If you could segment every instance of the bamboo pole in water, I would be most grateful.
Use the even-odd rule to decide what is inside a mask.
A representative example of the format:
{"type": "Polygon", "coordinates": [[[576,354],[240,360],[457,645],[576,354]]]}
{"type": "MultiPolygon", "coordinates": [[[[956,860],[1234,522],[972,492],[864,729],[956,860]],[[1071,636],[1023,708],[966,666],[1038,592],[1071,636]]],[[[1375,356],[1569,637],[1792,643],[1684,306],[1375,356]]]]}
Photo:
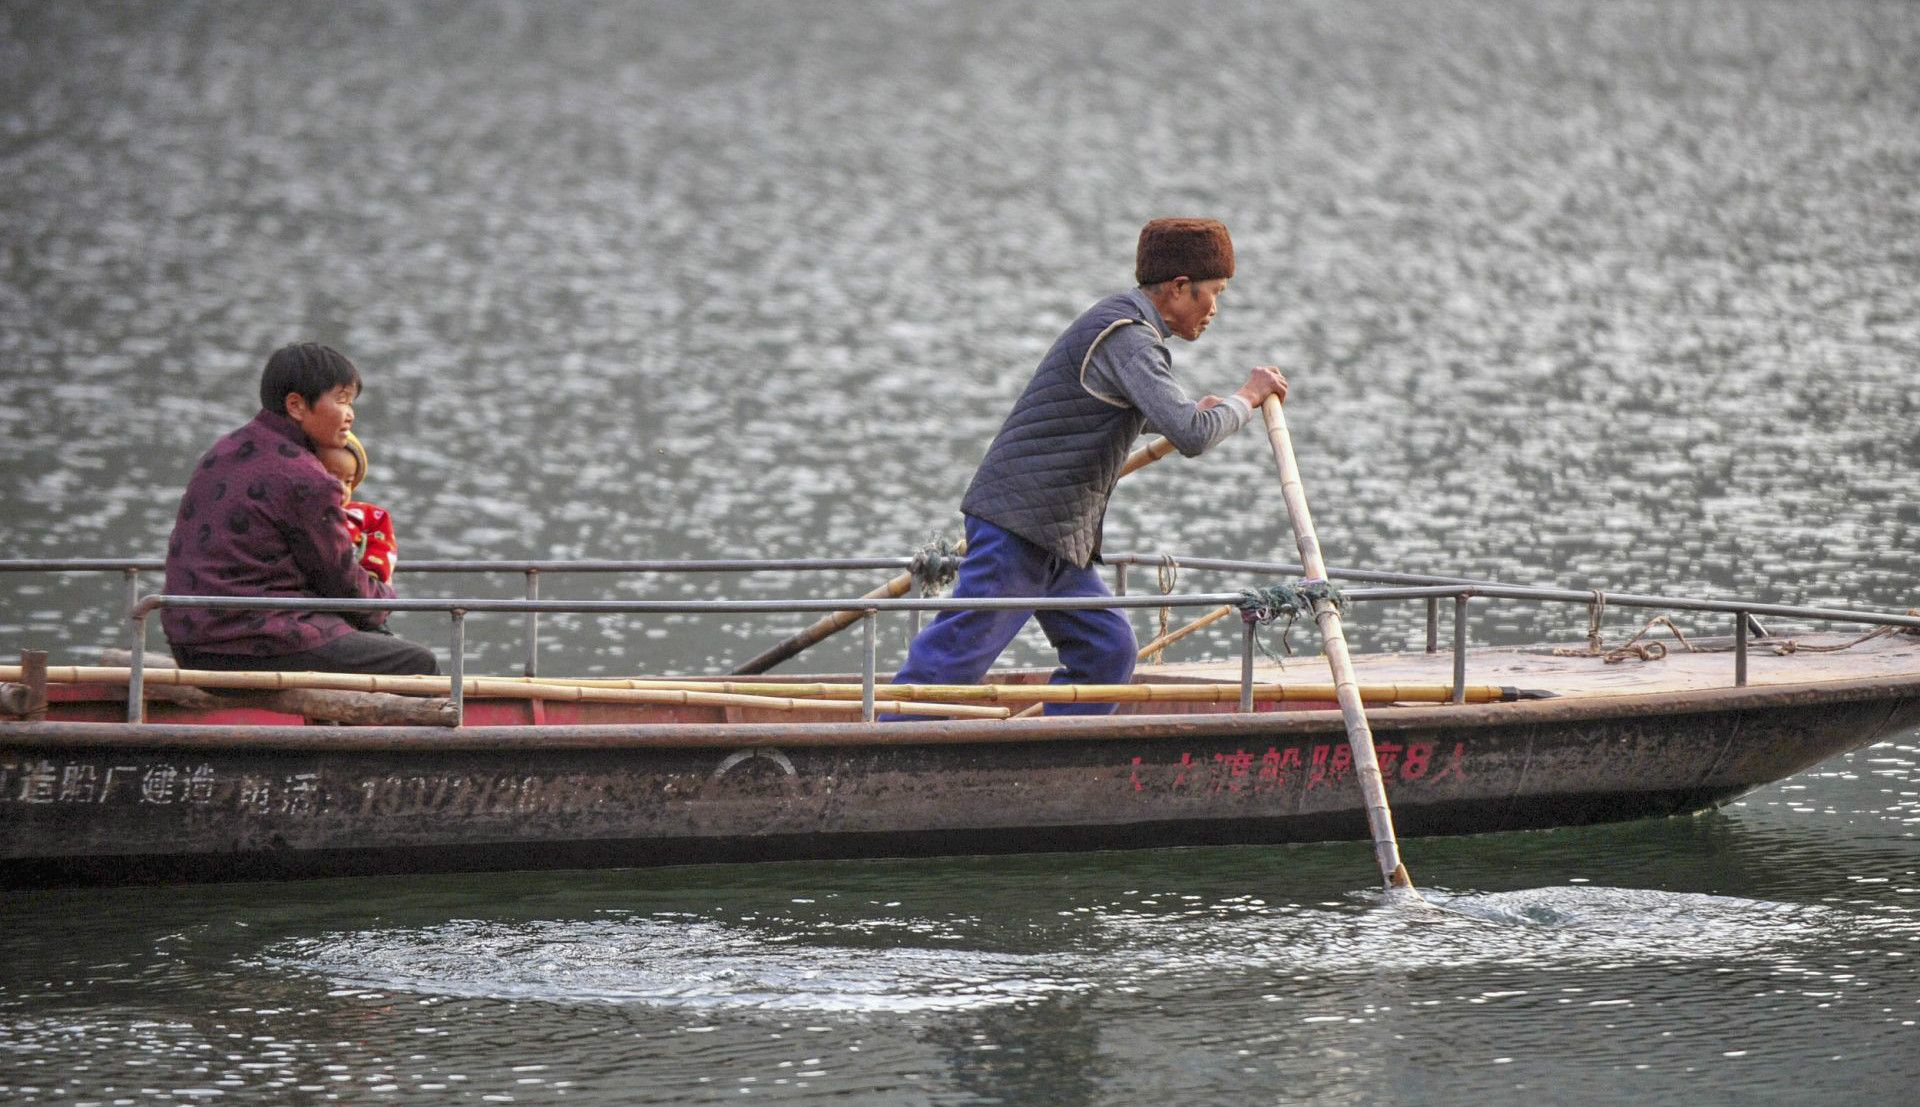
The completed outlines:
{"type": "MultiPolygon", "coordinates": [[[[859,621],[864,615],[858,611],[842,611],[825,616],[796,634],[730,670],[733,675],[758,675],[859,621]]],[[[1124,477],[1174,451],[1174,447],[1170,440],[1161,437],[1129,455],[1119,475],[1124,477]]],[[[906,595],[912,585],[912,574],[903,572],[861,598],[896,598],[906,595]]],[[[954,546],[955,555],[965,554],[967,542],[963,539],[954,546]]]]}
{"type": "MultiPolygon", "coordinates": [[[[1412,882],[1400,855],[1379,763],[1346,643],[1339,611],[1330,599],[1320,598],[1313,605],[1352,751],[1356,779],[1360,785],[1380,871],[1388,888],[1404,888],[1413,893],[1412,882]]],[[[1262,405],[1270,445],[1280,474],[1281,489],[1307,580],[1326,580],[1325,565],[1304,492],[1280,399],[1269,396],[1262,405]]]]}

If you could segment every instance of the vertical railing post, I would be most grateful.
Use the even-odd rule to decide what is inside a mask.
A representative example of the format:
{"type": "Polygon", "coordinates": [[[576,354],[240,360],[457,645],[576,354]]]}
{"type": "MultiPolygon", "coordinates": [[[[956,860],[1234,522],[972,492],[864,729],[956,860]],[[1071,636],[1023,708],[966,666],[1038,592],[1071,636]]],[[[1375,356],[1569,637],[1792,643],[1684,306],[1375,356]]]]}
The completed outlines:
{"type": "Polygon", "coordinates": [[[1740,687],[1747,685],[1748,673],[1748,645],[1749,617],[1747,611],[1736,612],[1735,645],[1735,686],[1740,687]]]}
{"type": "Polygon", "coordinates": [[[1438,643],[1438,597],[1427,597],[1426,602],[1426,653],[1431,654],[1437,653],[1438,643]]]}
{"type": "Polygon", "coordinates": [[[23,708],[23,716],[27,722],[43,722],[47,713],[47,651],[27,649],[21,652],[20,665],[22,672],[21,681],[27,692],[23,708]]]}
{"type": "Polygon", "coordinates": [[[130,670],[128,689],[127,719],[131,724],[144,722],[144,647],[146,639],[146,614],[135,611],[132,617],[131,652],[129,664],[130,670]]]}
{"type": "Polygon", "coordinates": [[[128,610],[138,603],[141,597],[141,592],[139,576],[140,570],[135,567],[128,567],[123,570],[126,580],[128,610]]]}
{"type": "Polygon", "coordinates": [[[1241,686],[1239,710],[1244,713],[1251,712],[1253,708],[1254,658],[1256,623],[1249,621],[1244,624],[1241,658],[1241,686]]]}
{"type": "Polygon", "coordinates": [[[866,609],[862,617],[864,630],[862,705],[862,721],[870,723],[875,721],[875,692],[877,653],[877,609],[866,609]]]}
{"type": "Polygon", "coordinates": [[[464,726],[464,647],[465,631],[464,622],[466,611],[454,608],[451,612],[450,700],[454,714],[453,726],[464,726]]]}
{"type": "Polygon", "coordinates": [[[1123,596],[1127,595],[1128,575],[1128,563],[1122,562],[1115,565],[1115,596],[1123,596]]]}
{"type": "MultiPolygon", "coordinates": [[[[538,638],[539,628],[537,611],[527,611],[526,616],[526,633],[527,653],[524,672],[527,677],[534,677],[538,675],[538,638]]],[[[526,569],[525,574],[526,581],[525,596],[528,601],[536,601],[539,596],[539,569],[526,569]]]]}
{"type": "Polygon", "coordinates": [[[1453,629],[1454,633],[1452,692],[1451,701],[1457,704],[1465,704],[1465,687],[1468,593],[1460,593],[1455,596],[1453,629]]]}

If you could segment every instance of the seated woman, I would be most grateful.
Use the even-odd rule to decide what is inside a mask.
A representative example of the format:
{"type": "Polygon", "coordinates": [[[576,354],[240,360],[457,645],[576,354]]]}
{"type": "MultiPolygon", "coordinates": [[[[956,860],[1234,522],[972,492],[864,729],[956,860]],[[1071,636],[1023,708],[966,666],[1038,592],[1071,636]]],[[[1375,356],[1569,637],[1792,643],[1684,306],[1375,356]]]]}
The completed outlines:
{"type": "MultiPolygon", "coordinates": [[[[166,593],[177,595],[393,599],[392,586],[362,566],[347,527],[342,483],[327,471],[316,450],[346,445],[362,383],[357,368],[344,355],[324,345],[303,343],[281,348],[268,359],[260,384],[262,409],[250,422],[219,440],[197,464],[181,502],[166,559],[166,593]]],[[[386,612],[222,611],[166,608],[161,621],[174,656],[183,668],[426,674],[438,672],[431,651],[384,631],[386,612]]]]}

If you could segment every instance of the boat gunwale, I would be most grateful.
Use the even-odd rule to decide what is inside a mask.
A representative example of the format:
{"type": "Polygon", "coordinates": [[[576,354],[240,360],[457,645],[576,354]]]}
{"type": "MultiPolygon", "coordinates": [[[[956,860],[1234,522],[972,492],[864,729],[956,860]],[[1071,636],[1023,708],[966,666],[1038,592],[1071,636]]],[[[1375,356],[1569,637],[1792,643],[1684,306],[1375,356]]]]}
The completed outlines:
{"type": "MultiPolygon", "coordinates": [[[[886,747],[932,745],[1012,745],[1049,742],[1146,741],[1204,736],[1221,739],[1288,737],[1340,729],[1343,719],[1337,708],[1245,713],[1235,712],[1046,717],[1010,720],[947,720],[926,722],[692,723],[682,722],[481,726],[337,726],[0,720],[0,746],[26,750],[73,747],[231,749],[266,752],[407,753],[777,747],[886,747]]],[[[1895,676],[1638,693],[1584,694],[1497,704],[1389,706],[1368,709],[1374,730],[1396,732],[1465,727],[1478,728],[1574,724],[1589,721],[1802,707],[1823,704],[1920,697],[1920,673],[1895,676]]]]}

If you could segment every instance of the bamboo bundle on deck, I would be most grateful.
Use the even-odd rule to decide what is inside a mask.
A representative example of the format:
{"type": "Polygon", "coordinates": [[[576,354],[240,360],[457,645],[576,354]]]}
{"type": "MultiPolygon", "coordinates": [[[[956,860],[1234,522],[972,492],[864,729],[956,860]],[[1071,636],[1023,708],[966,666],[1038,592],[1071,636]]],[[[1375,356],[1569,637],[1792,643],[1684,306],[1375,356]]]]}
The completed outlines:
{"type": "MultiPolygon", "coordinates": [[[[874,691],[876,700],[1013,703],[1084,702],[1226,702],[1239,700],[1242,687],[1236,683],[1146,683],[1103,685],[1000,684],[960,685],[878,684],[874,691]]],[[[808,682],[706,682],[605,678],[572,679],[535,677],[501,679],[593,687],[707,690],[756,695],[782,695],[800,698],[857,699],[862,695],[861,685],[850,683],[808,682]]],[[[1408,702],[1447,702],[1452,698],[1452,685],[1427,683],[1376,683],[1359,686],[1364,700],[1377,703],[1408,702]]],[[[1255,702],[1336,702],[1336,685],[1323,682],[1290,684],[1266,683],[1252,686],[1255,702]]],[[[1513,697],[1509,689],[1495,685],[1466,685],[1466,703],[1499,702],[1513,697]]]]}
{"type": "MultiPolygon", "coordinates": [[[[1001,684],[958,685],[876,684],[875,699],[887,701],[1043,703],[1053,702],[1229,702],[1240,698],[1239,683],[1195,682],[1099,685],[1001,684]]],[[[495,683],[634,690],[677,690],[801,698],[858,699],[862,696],[861,684],[848,682],[803,682],[622,678],[497,677],[485,679],[495,683]]],[[[1378,683],[1359,686],[1369,702],[1443,702],[1451,700],[1452,685],[1428,683],[1378,683]]],[[[1252,687],[1256,702],[1334,702],[1335,685],[1324,683],[1257,683],[1252,687]]],[[[1466,703],[1490,703],[1515,698],[1512,690],[1498,685],[1466,685],[1466,703]]]]}
{"type": "MultiPolygon", "coordinates": [[[[925,699],[960,703],[977,702],[1019,704],[1072,703],[1194,703],[1239,702],[1242,687],[1236,683],[1142,684],[1109,685],[1079,684],[886,685],[875,687],[876,699],[925,699]]],[[[1361,694],[1368,702],[1446,702],[1451,698],[1452,686],[1444,684],[1383,683],[1360,686],[1361,694]]],[[[1254,684],[1252,691],[1255,702],[1336,702],[1336,687],[1330,683],[1286,684],[1254,684]]],[[[1497,685],[1466,686],[1467,703],[1497,702],[1510,698],[1510,693],[1497,685]]],[[[827,685],[824,692],[793,692],[797,695],[860,696],[858,685],[827,685]]]]}
{"type": "MultiPolygon", "coordinates": [[[[864,695],[860,684],[824,682],[748,682],[621,678],[471,677],[464,680],[464,695],[474,698],[508,698],[662,705],[755,707],[779,710],[853,710],[864,695]]],[[[1242,689],[1238,683],[1067,684],[875,685],[874,696],[895,713],[1002,719],[1010,712],[1003,705],[1043,705],[1047,703],[1199,703],[1238,702],[1242,689]]],[[[451,679],[441,676],[394,676],[298,672],[240,672],[149,668],[143,678],[150,685],[262,690],[318,689],[415,695],[449,695],[451,679]]],[[[1452,685],[1431,683],[1375,683],[1357,686],[1362,701],[1374,703],[1438,703],[1452,700],[1452,685]]],[[[1254,702],[1336,702],[1336,685],[1319,683],[1256,683],[1252,689],[1254,702]]],[[[127,684],[130,670],[123,667],[52,666],[46,670],[49,683],[127,684]]],[[[1467,685],[1464,698],[1467,703],[1503,702],[1515,696],[1511,690],[1495,685],[1467,685]]],[[[0,681],[20,679],[18,666],[0,666],[0,681]]]]}
{"type": "MultiPolygon", "coordinates": [[[[603,687],[578,683],[510,678],[476,677],[463,680],[463,695],[474,698],[509,698],[679,706],[713,706],[790,710],[861,711],[861,703],[836,699],[744,694],[711,690],[694,682],[668,687],[603,687]]],[[[451,679],[437,676],[394,676],[330,673],[185,670],[171,668],[147,670],[142,679],[151,685],[254,690],[316,689],[444,696],[451,692],[451,679]]],[[[961,718],[1006,718],[1010,711],[1002,706],[908,702],[888,705],[891,712],[961,718]]],[[[48,683],[128,684],[131,670],[123,667],[49,666],[47,672],[48,683]]],[[[18,666],[0,666],[0,680],[19,680],[18,666]]]]}
{"type": "MultiPolygon", "coordinates": [[[[1003,684],[949,685],[876,684],[875,700],[926,704],[1089,702],[1230,702],[1240,698],[1239,683],[1198,682],[1100,685],[1003,684]]],[[[746,681],[648,678],[585,678],[512,676],[467,678],[465,694],[476,697],[566,699],[579,698],[563,692],[544,694],[515,690],[531,688],[681,692],[798,699],[855,700],[862,698],[862,685],[850,682],[746,681]]],[[[1368,702],[1443,702],[1451,699],[1451,685],[1427,683],[1378,683],[1359,686],[1368,702]]],[[[1255,683],[1252,694],[1257,702],[1333,702],[1336,697],[1333,683],[1255,683]]],[[[341,674],[310,674],[325,681],[409,681],[445,694],[450,685],[446,677],[370,677],[341,674]]],[[[1511,697],[1509,690],[1497,685],[1466,685],[1468,703],[1498,702],[1511,697]]],[[[48,672],[115,673],[117,669],[55,669],[48,672]]],[[[306,674],[246,674],[270,679],[306,674]]],[[[0,665],[0,679],[5,679],[8,669],[0,665]]],[[[395,690],[383,683],[378,690],[395,690]]]]}

